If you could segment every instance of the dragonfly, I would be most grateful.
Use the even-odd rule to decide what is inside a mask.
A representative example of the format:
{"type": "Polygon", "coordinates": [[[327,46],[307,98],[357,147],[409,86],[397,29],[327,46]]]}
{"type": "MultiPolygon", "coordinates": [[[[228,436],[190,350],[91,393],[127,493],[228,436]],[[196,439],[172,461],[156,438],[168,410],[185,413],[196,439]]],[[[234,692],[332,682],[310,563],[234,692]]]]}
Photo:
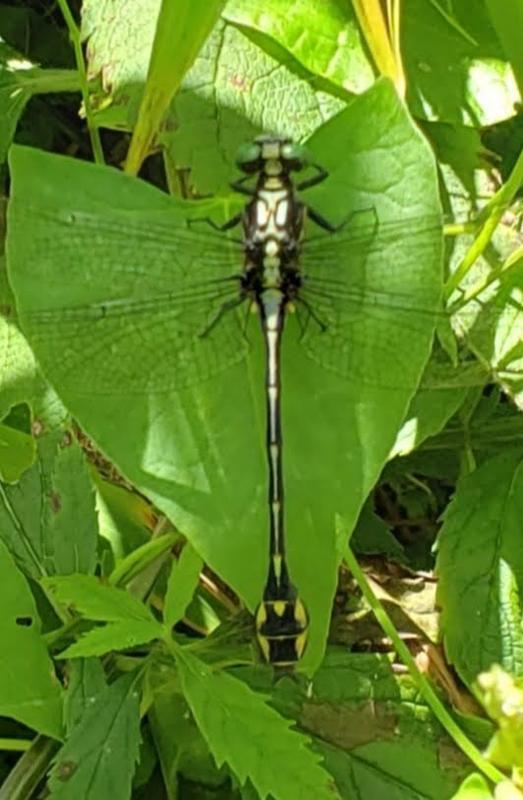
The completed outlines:
{"type": "MultiPolygon", "coordinates": [[[[295,665],[305,652],[309,622],[307,610],[291,578],[286,555],[285,507],[281,407],[281,347],[286,321],[291,315],[297,322],[303,353],[323,368],[348,379],[380,387],[417,386],[420,376],[411,350],[402,346],[405,335],[423,352],[428,351],[441,300],[438,280],[424,281],[425,262],[442,240],[441,215],[407,216],[402,219],[382,219],[374,207],[356,209],[334,224],[304,199],[302,194],[327,180],[327,173],[302,146],[285,137],[264,135],[241,150],[237,163],[244,175],[231,185],[246,201],[241,211],[222,224],[207,216],[176,220],[169,212],[144,226],[138,216],[117,208],[106,221],[90,210],[66,212],[13,204],[10,225],[30,221],[37,240],[48,219],[65,227],[72,234],[63,241],[65,259],[74,271],[78,248],[77,229],[90,247],[90,263],[103,258],[108,239],[118,253],[118,287],[113,286],[114,275],[91,282],[87,269],[83,277],[89,296],[71,296],[65,308],[59,291],[55,305],[41,309],[38,297],[19,308],[19,323],[38,353],[56,353],[53,377],[55,384],[89,396],[118,394],[123,386],[135,393],[178,391],[214,377],[246,358],[251,348],[250,310],[257,311],[265,351],[266,455],[268,475],[269,565],[262,599],[255,614],[256,637],[264,659],[277,668],[295,665]],[[144,247],[138,255],[129,243],[128,226],[140,231],[144,247]],[[394,271],[387,262],[397,252],[403,269],[394,271]],[[156,333],[154,353],[147,350],[147,334],[156,333]],[[121,356],[124,351],[142,354],[132,362],[121,356]],[[97,371],[87,373],[83,365],[92,359],[97,371]],[[404,290],[404,274],[409,274],[409,293],[404,290]],[[339,264],[350,264],[350,269],[337,270],[339,264]],[[179,254],[190,252],[190,263],[179,254]]],[[[20,275],[12,282],[18,295],[24,294],[23,280],[31,280],[29,264],[26,277],[20,275]]]]}

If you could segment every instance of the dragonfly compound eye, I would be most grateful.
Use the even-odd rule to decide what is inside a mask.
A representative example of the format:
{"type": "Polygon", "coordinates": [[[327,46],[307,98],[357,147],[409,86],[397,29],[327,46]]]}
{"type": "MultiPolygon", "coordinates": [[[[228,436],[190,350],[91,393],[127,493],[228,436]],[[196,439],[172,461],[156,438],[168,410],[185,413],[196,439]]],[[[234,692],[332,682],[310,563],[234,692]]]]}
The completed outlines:
{"type": "Polygon", "coordinates": [[[261,167],[261,148],[259,144],[251,141],[251,143],[243,145],[239,150],[237,155],[236,162],[239,169],[249,174],[259,171],[261,167]]]}
{"type": "Polygon", "coordinates": [[[286,164],[288,169],[299,171],[309,164],[310,158],[306,148],[299,144],[291,142],[285,142],[281,148],[281,158],[286,164]]]}

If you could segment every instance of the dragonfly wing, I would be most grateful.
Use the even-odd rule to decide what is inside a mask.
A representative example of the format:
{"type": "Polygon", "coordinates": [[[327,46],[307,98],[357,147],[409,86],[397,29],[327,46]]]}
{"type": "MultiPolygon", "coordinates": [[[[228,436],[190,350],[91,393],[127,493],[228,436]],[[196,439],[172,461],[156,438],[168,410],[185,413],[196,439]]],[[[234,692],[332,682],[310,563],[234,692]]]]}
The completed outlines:
{"type": "Polygon", "coordinates": [[[121,394],[165,391],[183,388],[217,374],[245,356],[247,345],[237,311],[232,310],[220,316],[221,307],[240,299],[238,258],[226,239],[203,235],[187,226],[182,218],[168,212],[132,213],[114,210],[109,217],[85,212],[66,213],[13,202],[9,214],[9,272],[17,302],[20,324],[33,346],[43,368],[58,385],[81,394],[121,394]]]}
{"type": "Polygon", "coordinates": [[[301,313],[302,341],[308,355],[327,369],[370,385],[391,388],[416,386],[420,378],[420,368],[428,356],[434,328],[440,311],[441,291],[442,225],[436,217],[408,220],[380,225],[376,219],[371,224],[351,227],[313,241],[309,247],[304,242],[302,263],[304,276],[301,313]]]}

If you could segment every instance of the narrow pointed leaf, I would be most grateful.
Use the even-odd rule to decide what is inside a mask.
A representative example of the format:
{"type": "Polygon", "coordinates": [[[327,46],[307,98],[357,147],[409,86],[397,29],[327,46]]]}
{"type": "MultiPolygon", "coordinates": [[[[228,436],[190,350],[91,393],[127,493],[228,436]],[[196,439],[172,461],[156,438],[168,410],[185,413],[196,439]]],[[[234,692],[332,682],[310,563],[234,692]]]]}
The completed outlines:
{"type": "Polygon", "coordinates": [[[76,797],[85,800],[128,800],[131,793],[131,783],[138,756],[140,736],[139,694],[136,689],[136,675],[132,673],[119,678],[104,690],[72,732],[66,743],[57,754],[49,781],[50,795],[51,800],[69,800],[76,797]]]}
{"type": "Polygon", "coordinates": [[[203,566],[203,561],[191,545],[187,542],[177,562],[173,562],[169,578],[165,600],[164,621],[167,626],[171,627],[180,620],[189,604],[198,583],[200,573],[203,566]]]}
{"type": "Polygon", "coordinates": [[[105,655],[110,651],[126,649],[145,644],[162,635],[162,627],[152,619],[150,621],[132,620],[124,620],[107,624],[102,627],[94,629],[85,634],[75,643],[59,654],[62,659],[105,655]]]}
{"type": "Polygon", "coordinates": [[[54,576],[43,581],[44,586],[51,592],[58,601],[66,605],[74,606],[76,611],[89,619],[103,621],[133,620],[151,622],[152,617],[148,609],[142,602],[125,590],[102,584],[96,577],[83,575],[72,575],[68,576],[54,576]]]}

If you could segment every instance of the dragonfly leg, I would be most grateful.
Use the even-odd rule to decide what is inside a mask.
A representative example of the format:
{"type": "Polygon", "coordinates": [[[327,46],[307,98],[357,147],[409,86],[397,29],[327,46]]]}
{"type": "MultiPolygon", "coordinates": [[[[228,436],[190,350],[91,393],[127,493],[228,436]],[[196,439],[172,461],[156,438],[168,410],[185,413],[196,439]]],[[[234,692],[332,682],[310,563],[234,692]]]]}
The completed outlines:
{"type": "Polygon", "coordinates": [[[251,303],[247,303],[244,319],[241,329],[242,335],[245,341],[249,343],[247,332],[248,322],[252,315],[252,307],[251,303]]]}
{"type": "Polygon", "coordinates": [[[346,219],[337,225],[332,223],[315,210],[309,206],[307,206],[307,215],[314,223],[323,229],[331,233],[339,232],[348,222],[352,214],[346,219]]]}
{"type": "MultiPolygon", "coordinates": [[[[190,219],[186,221],[190,226],[194,223],[203,223],[211,227],[218,232],[224,232],[236,226],[241,223],[243,216],[243,212],[239,212],[226,222],[221,224],[216,223],[212,218],[208,217],[190,219]]],[[[243,244],[243,240],[233,240],[243,244]]]]}
{"type": "MultiPolygon", "coordinates": [[[[370,212],[374,215],[375,228],[375,232],[378,226],[378,218],[376,210],[374,206],[368,208],[351,211],[344,220],[338,224],[332,223],[320,214],[314,209],[307,205],[306,207],[308,217],[317,225],[330,233],[336,233],[345,228],[350,222],[356,218],[358,214],[367,214],[370,212]]],[[[311,241],[312,239],[307,240],[311,241]]]]}
{"type": "Polygon", "coordinates": [[[206,337],[214,328],[219,322],[223,315],[232,310],[245,301],[246,295],[242,293],[237,296],[225,302],[219,307],[211,320],[204,330],[198,335],[202,338],[206,337]]]}
{"type": "Polygon", "coordinates": [[[243,177],[230,183],[231,188],[238,193],[253,197],[256,196],[256,190],[243,184],[252,177],[249,174],[243,177]]]}
{"type": "Polygon", "coordinates": [[[312,187],[324,181],[328,177],[329,173],[324,168],[317,164],[310,164],[311,167],[317,170],[317,174],[297,184],[296,187],[298,191],[302,191],[312,187]]]}
{"type": "Polygon", "coordinates": [[[308,301],[302,297],[296,297],[294,301],[295,302],[303,306],[306,310],[308,315],[305,322],[300,318],[299,309],[299,305],[296,306],[298,324],[300,328],[300,340],[304,338],[310,318],[314,320],[322,332],[326,331],[328,326],[321,319],[316,313],[308,301]]]}

